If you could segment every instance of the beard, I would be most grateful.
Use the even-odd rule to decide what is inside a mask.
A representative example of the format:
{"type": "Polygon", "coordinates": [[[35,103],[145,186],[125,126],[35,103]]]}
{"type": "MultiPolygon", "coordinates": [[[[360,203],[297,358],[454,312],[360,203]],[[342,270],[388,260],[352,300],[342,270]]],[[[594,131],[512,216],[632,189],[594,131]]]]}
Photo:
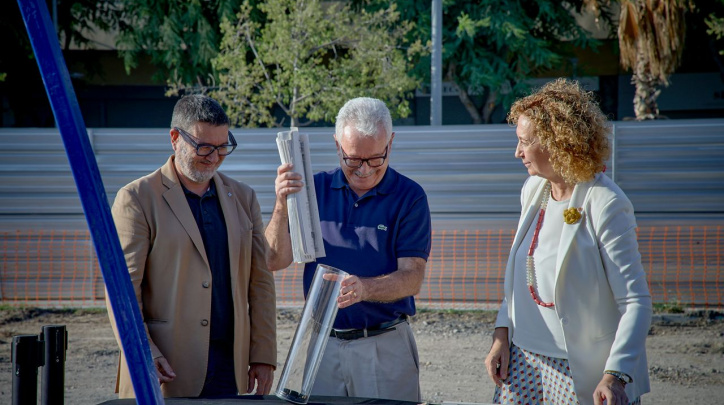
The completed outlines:
{"type": "Polygon", "coordinates": [[[218,166],[206,171],[202,171],[196,168],[194,164],[194,156],[197,156],[185,145],[179,148],[176,158],[179,164],[179,168],[183,175],[195,183],[204,183],[212,179],[218,166]]]}

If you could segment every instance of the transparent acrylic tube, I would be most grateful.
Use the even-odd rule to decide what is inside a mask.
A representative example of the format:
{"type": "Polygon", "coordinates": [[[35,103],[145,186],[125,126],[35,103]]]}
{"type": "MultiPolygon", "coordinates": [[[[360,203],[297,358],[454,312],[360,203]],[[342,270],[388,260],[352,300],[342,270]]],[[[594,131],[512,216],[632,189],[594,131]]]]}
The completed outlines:
{"type": "Polygon", "coordinates": [[[348,274],[340,269],[320,264],[317,268],[308,295],[300,322],[298,326],[290,349],[275,393],[277,397],[298,404],[306,404],[309,399],[316,375],[338,310],[337,303],[341,282],[348,274]]]}

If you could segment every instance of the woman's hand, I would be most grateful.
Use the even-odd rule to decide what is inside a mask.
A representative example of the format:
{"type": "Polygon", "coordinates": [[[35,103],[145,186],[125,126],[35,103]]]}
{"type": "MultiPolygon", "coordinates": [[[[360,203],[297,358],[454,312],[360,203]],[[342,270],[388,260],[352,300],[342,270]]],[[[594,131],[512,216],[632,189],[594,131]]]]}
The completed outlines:
{"type": "Polygon", "coordinates": [[[612,375],[605,373],[595,390],[593,395],[594,403],[596,405],[603,405],[605,399],[607,405],[628,405],[629,401],[624,389],[626,387],[619,379],[612,375]]]}
{"type": "Polygon", "coordinates": [[[510,356],[510,349],[508,341],[508,328],[500,327],[495,329],[493,336],[493,340],[490,351],[485,361],[485,365],[489,376],[496,386],[502,387],[503,380],[507,379],[510,356]]]}

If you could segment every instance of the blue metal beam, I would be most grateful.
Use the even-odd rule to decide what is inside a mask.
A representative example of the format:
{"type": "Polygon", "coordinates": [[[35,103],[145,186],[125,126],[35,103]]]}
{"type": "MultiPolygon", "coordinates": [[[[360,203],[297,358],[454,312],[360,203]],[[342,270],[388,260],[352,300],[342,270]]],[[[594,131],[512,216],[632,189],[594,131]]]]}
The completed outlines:
{"type": "Polygon", "coordinates": [[[88,138],[86,128],[70,78],[48,10],[45,0],[18,0],[19,5],[44,83],[54,115],[62,137],[88,224],[95,246],[110,302],[114,313],[123,349],[130,371],[132,381],[138,404],[164,404],[154,367],[146,334],[114,223],[110,211],[107,198],[95,157],[88,138]]]}

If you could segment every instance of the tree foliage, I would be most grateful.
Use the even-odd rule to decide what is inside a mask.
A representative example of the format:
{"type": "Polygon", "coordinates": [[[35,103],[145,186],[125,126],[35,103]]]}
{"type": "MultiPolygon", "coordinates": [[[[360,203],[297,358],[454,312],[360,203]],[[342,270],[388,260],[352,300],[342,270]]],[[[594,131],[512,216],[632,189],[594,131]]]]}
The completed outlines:
{"type": "Polygon", "coordinates": [[[69,49],[72,43],[82,49],[90,49],[95,47],[90,38],[94,33],[112,31],[119,23],[120,14],[114,2],[94,0],[73,0],[71,1],[57,1],[57,7],[58,33],[59,37],[62,42],[62,49],[69,49]]]}
{"type": "Polygon", "coordinates": [[[222,21],[227,18],[232,18],[239,8],[240,0],[216,0],[198,1],[176,0],[118,0],[121,16],[118,27],[119,33],[117,42],[127,73],[136,68],[141,57],[145,56],[150,57],[151,62],[157,69],[154,79],[171,85],[173,90],[179,87],[204,86],[214,79],[211,61],[218,53],[221,37],[219,27],[222,21]]]}
{"type": "MultiPolygon", "coordinates": [[[[585,0],[558,1],[538,0],[509,1],[505,0],[483,0],[472,2],[461,0],[443,0],[443,80],[455,83],[460,99],[475,123],[490,122],[490,116],[494,108],[502,103],[507,108],[515,98],[530,91],[526,80],[544,71],[560,66],[567,58],[564,41],[579,47],[595,47],[599,43],[577,24],[574,13],[583,11],[585,0]],[[482,104],[473,100],[473,94],[486,95],[482,104]]],[[[402,12],[402,19],[418,21],[410,37],[431,39],[430,2],[420,2],[412,0],[394,0],[402,12]]],[[[425,83],[429,83],[430,57],[423,57],[418,62],[414,74],[425,83]]],[[[355,6],[367,10],[377,10],[389,2],[385,0],[355,0],[355,6]]],[[[601,15],[602,21],[611,21],[611,14],[603,7],[601,15]]]]}
{"type": "MultiPolygon", "coordinates": [[[[706,23],[709,28],[708,33],[711,35],[716,37],[716,39],[721,39],[724,35],[724,17],[718,17],[712,14],[707,18],[706,23]]],[[[724,51],[720,51],[720,53],[724,54],[724,51]]]]}
{"type": "MultiPolygon", "coordinates": [[[[94,49],[94,42],[90,39],[96,32],[108,32],[116,27],[120,16],[114,2],[94,0],[68,0],[57,2],[57,33],[62,50],[66,51],[74,46],[80,49],[94,49]]],[[[18,5],[16,1],[2,1],[0,5],[0,35],[3,39],[2,44],[2,54],[0,58],[0,70],[6,74],[9,80],[16,80],[26,75],[29,69],[37,68],[29,38],[18,5]]],[[[85,65],[86,70],[96,71],[97,67],[85,65]]],[[[52,7],[51,0],[46,1],[51,14],[52,7]]]]}
{"type": "MultiPolygon", "coordinates": [[[[712,11],[705,19],[705,23],[708,28],[707,33],[718,40],[724,39],[724,15],[718,15],[712,11]]],[[[718,3],[719,6],[724,6],[724,0],[711,0],[715,3],[718,3]]],[[[719,52],[720,55],[724,55],[724,49],[720,49],[719,52]]]]}
{"type": "Polygon", "coordinates": [[[407,95],[417,87],[417,81],[407,75],[410,58],[423,50],[419,43],[404,48],[406,35],[413,25],[409,22],[401,21],[394,5],[374,12],[354,12],[345,4],[312,0],[267,0],[254,7],[248,0],[243,4],[235,22],[227,21],[222,23],[223,38],[218,56],[212,61],[220,79],[211,94],[226,106],[227,112],[237,125],[250,126],[303,126],[315,121],[332,122],[339,108],[350,98],[360,96],[376,97],[386,101],[394,117],[406,117],[410,111],[407,95]],[[265,24],[252,17],[256,11],[265,24]]]}

